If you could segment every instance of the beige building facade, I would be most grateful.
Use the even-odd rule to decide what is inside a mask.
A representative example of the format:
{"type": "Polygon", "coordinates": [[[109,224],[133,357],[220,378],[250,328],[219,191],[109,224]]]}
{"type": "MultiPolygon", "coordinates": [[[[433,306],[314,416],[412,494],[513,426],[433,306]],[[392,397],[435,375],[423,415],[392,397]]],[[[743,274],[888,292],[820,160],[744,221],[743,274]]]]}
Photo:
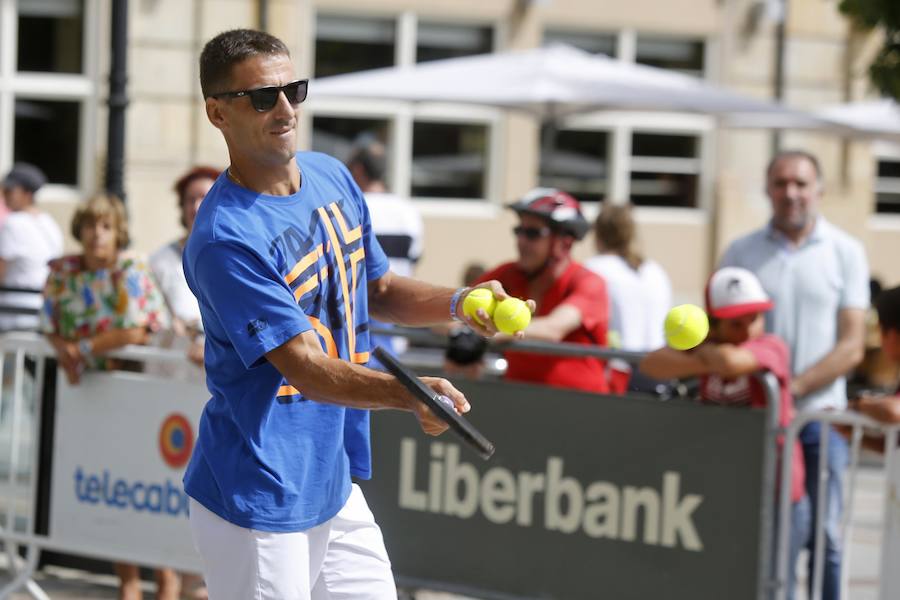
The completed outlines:
{"type": "MultiPolygon", "coordinates": [[[[360,69],[563,42],[625,60],[684,72],[759,98],[773,97],[776,15],[758,0],[288,0],[153,0],[130,3],[126,185],[135,249],[147,253],[180,235],[173,182],[193,164],[228,165],[227,152],[219,134],[206,120],[199,92],[197,58],[204,41],[226,28],[264,26],[290,45],[300,76],[314,77],[360,69]]],[[[502,206],[537,184],[556,185],[577,193],[593,216],[601,199],[636,202],[643,250],[669,271],[677,300],[700,302],[706,277],[728,241],[766,222],[769,204],[763,192],[765,166],[772,152],[771,132],[720,129],[712,118],[696,114],[598,113],[570,118],[549,141],[535,119],[490,108],[316,99],[313,80],[309,100],[301,109],[300,146],[342,156],[361,135],[381,136],[390,150],[389,187],[414,199],[424,216],[426,244],[418,275],[441,284],[456,285],[467,263],[491,265],[513,258],[512,217],[502,206]]],[[[41,202],[66,225],[76,202],[103,186],[110,0],[0,0],[0,171],[17,159],[55,165],[41,202]],[[32,65],[22,55],[38,56],[41,34],[55,41],[32,65]]],[[[826,179],[825,216],[864,240],[874,274],[890,286],[900,281],[900,148],[879,142],[786,132],[781,146],[809,150],[821,157],[826,179]]],[[[793,106],[810,109],[871,96],[864,72],[878,37],[855,32],[830,1],[789,0],[786,17],[785,100],[793,106]]],[[[577,248],[581,258],[594,252],[590,237],[577,248]]]]}

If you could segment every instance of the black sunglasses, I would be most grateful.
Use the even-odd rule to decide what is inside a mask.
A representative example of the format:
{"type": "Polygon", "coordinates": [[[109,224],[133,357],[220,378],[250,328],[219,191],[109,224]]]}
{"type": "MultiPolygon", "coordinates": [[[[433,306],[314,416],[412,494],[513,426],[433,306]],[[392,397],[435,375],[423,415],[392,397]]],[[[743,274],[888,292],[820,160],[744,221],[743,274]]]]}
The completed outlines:
{"type": "Polygon", "coordinates": [[[528,227],[519,225],[513,228],[513,233],[517,236],[521,236],[531,241],[537,240],[547,236],[551,233],[551,229],[548,227],[528,227]]]}
{"type": "Polygon", "coordinates": [[[253,108],[258,112],[266,112],[274,108],[277,103],[280,93],[283,91],[289,103],[295,106],[301,103],[306,99],[308,90],[308,79],[294,81],[282,86],[263,87],[251,90],[234,91],[211,94],[211,98],[249,96],[253,108]]]}

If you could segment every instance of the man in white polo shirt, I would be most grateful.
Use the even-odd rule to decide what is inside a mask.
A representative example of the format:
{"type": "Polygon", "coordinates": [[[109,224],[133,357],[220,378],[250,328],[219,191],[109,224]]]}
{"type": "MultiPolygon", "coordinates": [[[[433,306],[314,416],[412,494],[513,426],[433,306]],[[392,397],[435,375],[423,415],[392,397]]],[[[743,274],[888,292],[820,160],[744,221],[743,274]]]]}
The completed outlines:
{"type": "MultiPolygon", "coordinates": [[[[773,214],[768,225],[733,242],[723,256],[720,265],[743,267],[755,273],[774,302],[775,308],[767,314],[767,330],[783,338],[790,348],[793,379],[791,389],[798,410],[845,409],[847,404],[845,376],[863,358],[865,312],[869,305],[868,264],[861,243],[824,219],[818,212],[823,186],[821,169],[815,156],[803,151],[786,151],[778,154],[768,165],[766,191],[771,201],[773,214]]],[[[840,518],[842,510],[841,484],[848,453],[846,441],[832,429],[829,433],[827,461],[830,477],[826,493],[825,535],[826,543],[823,600],[837,599],[840,593],[840,518]]],[[[800,432],[806,466],[806,486],[815,516],[818,496],[817,470],[819,461],[820,425],[812,422],[800,432]]],[[[812,548],[814,537],[807,545],[812,548]]]]}

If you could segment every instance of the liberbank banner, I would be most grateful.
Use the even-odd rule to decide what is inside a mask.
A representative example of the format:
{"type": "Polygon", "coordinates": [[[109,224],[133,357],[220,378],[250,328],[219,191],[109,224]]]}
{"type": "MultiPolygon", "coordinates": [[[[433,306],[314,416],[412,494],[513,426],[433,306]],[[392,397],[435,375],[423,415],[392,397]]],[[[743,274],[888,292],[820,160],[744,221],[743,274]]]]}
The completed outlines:
{"type": "Polygon", "coordinates": [[[723,408],[637,397],[603,397],[534,386],[457,381],[474,406],[470,418],[498,447],[494,458],[487,463],[449,434],[433,439],[421,434],[408,414],[373,413],[374,479],[363,488],[382,529],[397,577],[406,580],[484,596],[491,593],[530,598],[589,599],[757,599],[766,413],[761,411],[723,408]]]}
{"type": "Polygon", "coordinates": [[[79,385],[70,387],[61,371],[58,378],[50,521],[50,538],[66,547],[77,548],[87,555],[113,557],[149,565],[168,565],[191,571],[199,570],[200,564],[192,543],[188,521],[188,502],[181,480],[195,442],[197,424],[208,394],[202,382],[188,383],[130,373],[86,373],[79,385]]]}

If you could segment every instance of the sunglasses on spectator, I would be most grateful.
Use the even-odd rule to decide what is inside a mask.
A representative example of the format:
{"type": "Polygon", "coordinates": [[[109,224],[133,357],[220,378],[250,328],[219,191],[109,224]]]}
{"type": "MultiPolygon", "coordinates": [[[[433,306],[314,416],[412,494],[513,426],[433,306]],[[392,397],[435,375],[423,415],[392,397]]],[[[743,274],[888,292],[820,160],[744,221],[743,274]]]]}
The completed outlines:
{"type": "Polygon", "coordinates": [[[534,241],[547,236],[551,233],[551,229],[548,227],[535,227],[517,226],[513,228],[513,233],[518,237],[525,237],[527,240],[534,241]]]}
{"type": "Polygon", "coordinates": [[[280,93],[283,92],[291,105],[295,106],[301,103],[306,99],[308,90],[308,78],[291,82],[282,86],[263,87],[251,90],[234,91],[211,94],[211,98],[230,97],[238,97],[249,96],[252,107],[258,112],[269,112],[277,104],[280,93]]]}

